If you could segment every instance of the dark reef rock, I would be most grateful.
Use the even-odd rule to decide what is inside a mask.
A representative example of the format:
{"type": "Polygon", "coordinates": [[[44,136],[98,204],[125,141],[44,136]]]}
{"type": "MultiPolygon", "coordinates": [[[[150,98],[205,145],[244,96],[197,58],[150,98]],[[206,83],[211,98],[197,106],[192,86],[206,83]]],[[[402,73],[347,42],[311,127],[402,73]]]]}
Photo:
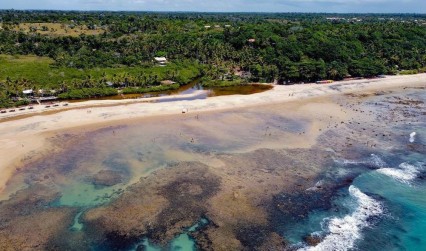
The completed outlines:
{"type": "Polygon", "coordinates": [[[47,250],[52,247],[51,242],[59,233],[67,231],[72,222],[73,218],[76,213],[76,209],[68,207],[66,208],[53,208],[48,206],[61,195],[56,191],[49,187],[41,185],[33,185],[31,187],[21,190],[0,204],[0,250],[47,250]]]}
{"type": "Polygon", "coordinates": [[[206,165],[196,162],[183,162],[152,173],[149,177],[143,178],[137,183],[126,189],[122,196],[110,204],[100,208],[89,210],[85,215],[86,228],[92,239],[97,240],[99,246],[106,247],[111,247],[115,236],[126,236],[124,246],[134,244],[144,236],[148,237],[152,242],[163,246],[176,236],[181,233],[183,229],[191,226],[207,213],[207,200],[216,194],[220,186],[220,178],[212,173],[206,165]]]}
{"type": "Polygon", "coordinates": [[[305,242],[310,246],[315,246],[319,244],[322,240],[322,237],[318,235],[313,234],[309,234],[311,235],[308,235],[303,238],[304,242],[305,242]]]}
{"type": "Polygon", "coordinates": [[[247,227],[243,227],[238,229],[236,234],[237,238],[241,243],[247,250],[253,250],[255,249],[264,242],[269,234],[270,234],[271,230],[266,228],[263,226],[251,226],[247,227]]]}

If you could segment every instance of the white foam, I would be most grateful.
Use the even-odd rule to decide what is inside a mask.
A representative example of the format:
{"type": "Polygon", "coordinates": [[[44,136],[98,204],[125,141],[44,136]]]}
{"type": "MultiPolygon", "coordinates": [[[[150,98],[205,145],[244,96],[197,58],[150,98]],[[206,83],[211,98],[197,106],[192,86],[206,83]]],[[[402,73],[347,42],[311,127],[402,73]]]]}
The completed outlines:
{"type": "Polygon", "coordinates": [[[410,135],[409,142],[412,143],[415,141],[416,132],[412,132],[410,135]]]}
{"type": "Polygon", "coordinates": [[[349,188],[350,195],[357,200],[358,206],[353,213],[342,218],[331,218],[325,225],[327,234],[323,240],[316,246],[312,247],[305,247],[298,250],[310,251],[347,250],[353,248],[356,240],[362,238],[361,230],[369,225],[368,219],[374,216],[377,216],[383,213],[383,209],[381,203],[363,193],[357,188],[352,185],[349,188]]]}
{"type": "Polygon", "coordinates": [[[415,179],[418,175],[420,171],[418,169],[416,166],[408,164],[409,163],[403,163],[399,165],[399,168],[381,168],[376,171],[380,173],[393,178],[403,183],[409,184],[411,180],[415,179]]]}
{"type": "Polygon", "coordinates": [[[378,156],[374,154],[371,154],[371,161],[375,167],[382,167],[386,166],[386,163],[378,156]]]}
{"type": "Polygon", "coordinates": [[[360,161],[355,160],[339,159],[334,159],[335,162],[338,163],[345,165],[356,164],[362,164],[371,166],[379,168],[387,166],[386,165],[386,163],[378,156],[374,154],[371,154],[369,158],[364,160],[358,160],[360,161]]]}

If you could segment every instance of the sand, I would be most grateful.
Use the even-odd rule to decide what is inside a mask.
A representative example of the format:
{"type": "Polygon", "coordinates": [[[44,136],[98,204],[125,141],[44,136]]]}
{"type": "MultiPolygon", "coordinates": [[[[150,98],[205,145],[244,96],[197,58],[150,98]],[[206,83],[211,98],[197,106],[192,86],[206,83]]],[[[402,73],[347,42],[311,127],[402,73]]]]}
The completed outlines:
{"type": "MultiPolygon", "coordinates": [[[[299,100],[306,100],[319,97],[326,97],[332,95],[359,92],[373,92],[408,86],[426,86],[426,74],[404,76],[389,76],[385,78],[342,81],[324,85],[310,84],[287,86],[274,86],[273,90],[251,95],[237,95],[212,97],[207,99],[191,100],[184,100],[169,102],[157,102],[167,98],[173,98],[174,96],[137,100],[102,100],[73,103],[66,107],[62,106],[47,109],[43,106],[36,106],[34,110],[20,111],[13,113],[0,114],[0,194],[16,167],[26,160],[30,154],[39,151],[48,145],[48,138],[53,132],[79,127],[85,127],[100,124],[104,124],[132,119],[163,115],[181,114],[183,110],[194,116],[202,112],[211,111],[216,111],[246,107],[255,107],[299,100]]],[[[189,98],[201,94],[197,92],[193,94],[179,96],[179,98],[189,98]]]]}

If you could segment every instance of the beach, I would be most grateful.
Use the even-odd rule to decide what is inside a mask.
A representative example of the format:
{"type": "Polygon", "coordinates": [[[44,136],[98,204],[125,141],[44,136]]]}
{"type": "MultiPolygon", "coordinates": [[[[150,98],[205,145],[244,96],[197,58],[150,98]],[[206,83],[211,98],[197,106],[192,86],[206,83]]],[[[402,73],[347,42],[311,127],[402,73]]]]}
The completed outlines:
{"type": "MultiPolygon", "coordinates": [[[[409,86],[417,86],[424,87],[426,83],[426,74],[403,76],[389,76],[385,78],[342,81],[329,84],[310,84],[283,86],[277,85],[271,90],[261,93],[246,95],[221,96],[195,100],[184,100],[169,102],[157,102],[160,100],[174,97],[163,97],[138,100],[101,100],[72,103],[65,107],[60,107],[49,110],[43,106],[37,107],[32,111],[11,114],[0,114],[0,155],[2,159],[0,166],[1,175],[0,182],[0,192],[4,189],[6,183],[17,167],[27,160],[25,156],[50,145],[46,139],[53,133],[73,128],[82,128],[134,119],[181,114],[184,110],[187,116],[195,116],[201,113],[206,112],[237,109],[245,107],[256,107],[302,100],[306,103],[310,99],[335,95],[361,92],[370,93],[409,86]]],[[[194,93],[188,96],[189,99],[191,95],[199,95],[199,93],[194,93]]],[[[185,95],[179,97],[185,98],[185,95]]]]}
{"type": "Polygon", "coordinates": [[[2,173],[0,249],[45,249],[53,247],[64,250],[136,250],[140,248],[162,250],[180,247],[189,250],[282,250],[287,248],[298,250],[333,249],[345,250],[355,246],[372,245],[371,235],[378,240],[377,246],[385,245],[390,249],[399,245],[418,247],[423,245],[420,232],[411,227],[418,218],[397,221],[402,217],[400,207],[412,203],[419,206],[412,213],[423,219],[424,195],[414,196],[424,185],[424,136],[425,74],[339,82],[323,85],[312,84],[275,87],[271,90],[251,95],[234,95],[193,99],[192,95],[169,96],[142,100],[94,101],[70,103],[68,107],[45,112],[34,109],[33,114],[7,118],[0,123],[0,142],[2,173]],[[391,236],[395,236],[391,242],[382,243],[391,236]],[[346,227],[355,221],[356,227],[346,227]],[[382,229],[390,229],[389,235],[382,229]]]}

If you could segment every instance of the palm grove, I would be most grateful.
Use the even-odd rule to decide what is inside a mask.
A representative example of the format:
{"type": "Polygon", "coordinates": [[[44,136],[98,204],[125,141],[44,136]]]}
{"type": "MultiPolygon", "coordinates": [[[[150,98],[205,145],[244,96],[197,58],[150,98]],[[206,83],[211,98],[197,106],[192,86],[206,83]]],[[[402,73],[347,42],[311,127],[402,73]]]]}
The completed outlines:
{"type": "MultiPolygon", "coordinates": [[[[171,89],[200,77],[207,83],[221,83],[226,79],[232,83],[240,84],[239,77],[234,75],[237,70],[251,73],[243,82],[254,81],[272,82],[276,79],[280,83],[310,82],[323,79],[339,80],[348,76],[357,77],[369,77],[384,74],[413,73],[424,71],[426,66],[426,15],[339,15],[331,20],[324,14],[241,14],[100,12],[14,11],[0,11],[0,55],[35,55],[46,61],[46,67],[33,71],[27,69],[20,72],[10,73],[19,66],[24,67],[28,60],[16,61],[7,68],[9,61],[0,59],[0,66],[10,70],[0,71],[0,106],[14,105],[11,98],[21,95],[22,88],[54,89],[61,93],[63,98],[79,98],[117,94],[117,86],[125,88],[125,93],[137,93],[153,90],[171,89]],[[153,57],[165,56],[171,63],[165,67],[155,67],[153,57]],[[178,83],[171,86],[161,86],[161,80],[171,79],[178,83]],[[64,31],[60,31],[48,24],[60,24],[64,31]],[[83,31],[76,35],[71,31],[79,28],[83,31]],[[83,30],[98,32],[86,34],[83,30]],[[30,28],[24,31],[23,24],[30,28]]],[[[34,69],[41,66],[35,62],[34,69]]]]}

